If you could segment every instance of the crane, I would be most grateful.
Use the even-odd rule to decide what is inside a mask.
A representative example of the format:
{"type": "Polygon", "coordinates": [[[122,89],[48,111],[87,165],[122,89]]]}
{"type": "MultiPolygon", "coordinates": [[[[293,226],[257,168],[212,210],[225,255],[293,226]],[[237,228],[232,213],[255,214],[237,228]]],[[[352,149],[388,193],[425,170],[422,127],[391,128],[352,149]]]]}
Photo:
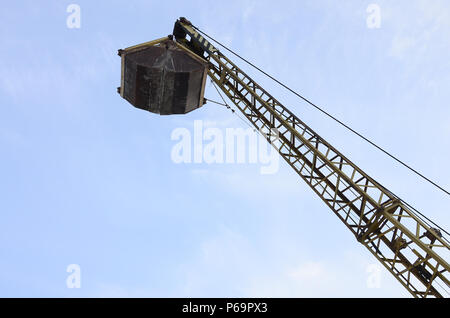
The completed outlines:
{"type": "Polygon", "coordinates": [[[252,126],[260,132],[265,131],[264,135],[281,156],[332,211],[363,246],[415,297],[443,297],[450,285],[450,267],[447,261],[450,250],[448,242],[439,229],[430,225],[417,214],[412,207],[372,178],[325,140],[250,77],[203,36],[201,31],[185,18],[180,18],[175,23],[173,34],[163,38],[120,50],[119,55],[122,59],[121,85],[117,91],[134,106],[160,114],[183,114],[200,107],[205,103],[203,95],[207,75],[245,117],[252,126]],[[277,133],[277,139],[272,138],[274,129],[277,133]]]}

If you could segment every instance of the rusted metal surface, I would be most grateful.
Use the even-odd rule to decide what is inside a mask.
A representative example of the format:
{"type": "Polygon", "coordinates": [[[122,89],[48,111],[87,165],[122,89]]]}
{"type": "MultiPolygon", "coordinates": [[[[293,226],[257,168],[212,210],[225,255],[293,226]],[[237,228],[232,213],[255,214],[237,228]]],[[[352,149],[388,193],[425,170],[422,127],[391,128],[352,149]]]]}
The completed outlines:
{"type": "Polygon", "coordinates": [[[118,51],[122,58],[122,82],[120,90],[122,97],[138,108],[163,115],[178,114],[185,114],[203,105],[203,95],[207,69],[207,65],[205,61],[188,53],[171,40],[166,40],[156,45],[134,49],[118,51]]]}

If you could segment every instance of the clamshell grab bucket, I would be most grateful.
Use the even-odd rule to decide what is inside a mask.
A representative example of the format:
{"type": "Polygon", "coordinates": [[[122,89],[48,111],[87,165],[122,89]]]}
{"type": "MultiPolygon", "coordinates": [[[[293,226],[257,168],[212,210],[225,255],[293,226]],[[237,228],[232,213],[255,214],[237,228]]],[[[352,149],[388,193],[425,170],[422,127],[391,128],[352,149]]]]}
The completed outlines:
{"type": "Polygon", "coordinates": [[[161,39],[141,44],[119,51],[121,58],[121,86],[118,90],[121,96],[134,106],[138,108],[162,115],[179,114],[184,114],[202,106],[204,102],[204,91],[207,72],[207,61],[191,52],[167,37],[161,39]]]}

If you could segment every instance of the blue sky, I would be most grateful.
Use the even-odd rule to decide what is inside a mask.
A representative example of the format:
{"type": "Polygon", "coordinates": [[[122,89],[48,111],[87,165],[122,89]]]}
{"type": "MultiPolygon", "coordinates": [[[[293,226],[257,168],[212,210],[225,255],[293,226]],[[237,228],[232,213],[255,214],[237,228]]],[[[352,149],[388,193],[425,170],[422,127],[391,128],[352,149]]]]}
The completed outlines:
{"type": "MultiPolygon", "coordinates": [[[[450,111],[447,106],[450,99],[450,3],[446,1],[321,1],[127,1],[18,1],[5,3],[0,13],[0,98],[1,106],[0,127],[0,296],[61,297],[129,296],[134,297],[251,297],[255,296],[278,297],[406,297],[410,295],[382,268],[380,288],[367,288],[367,268],[377,260],[359,244],[338,219],[293,171],[281,160],[278,174],[261,175],[256,164],[176,164],[171,161],[171,132],[178,127],[191,127],[198,118],[218,127],[246,127],[243,123],[226,109],[210,104],[185,116],[159,116],[133,108],[115,92],[120,83],[120,61],[116,50],[171,34],[175,19],[182,15],[293,88],[447,188],[450,188],[450,111]],[[81,6],[81,29],[66,28],[67,6],[73,2],[81,6]],[[67,265],[81,265],[81,289],[66,288],[67,265]],[[373,2],[381,7],[381,28],[368,29],[366,7],[373,2]]],[[[326,139],[370,175],[445,228],[450,229],[449,198],[261,75],[236,60],[237,64],[326,139]]],[[[207,84],[206,97],[220,100],[211,85],[207,84]]]]}

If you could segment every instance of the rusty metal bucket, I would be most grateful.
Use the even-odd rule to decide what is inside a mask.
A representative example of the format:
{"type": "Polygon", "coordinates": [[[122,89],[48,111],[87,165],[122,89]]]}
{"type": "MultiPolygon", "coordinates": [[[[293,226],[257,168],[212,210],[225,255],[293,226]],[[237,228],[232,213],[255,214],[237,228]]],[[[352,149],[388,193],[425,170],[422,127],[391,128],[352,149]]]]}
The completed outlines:
{"type": "Polygon", "coordinates": [[[161,39],[141,44],[119,51],[122,60],[121,83],[119,90],[120,95],[134,106],[138,108],[163,115],[178,114],[184,114],[203,106],[205,84],[207,73],[207,61],[187,50],[167,37],[161,39]]]}

